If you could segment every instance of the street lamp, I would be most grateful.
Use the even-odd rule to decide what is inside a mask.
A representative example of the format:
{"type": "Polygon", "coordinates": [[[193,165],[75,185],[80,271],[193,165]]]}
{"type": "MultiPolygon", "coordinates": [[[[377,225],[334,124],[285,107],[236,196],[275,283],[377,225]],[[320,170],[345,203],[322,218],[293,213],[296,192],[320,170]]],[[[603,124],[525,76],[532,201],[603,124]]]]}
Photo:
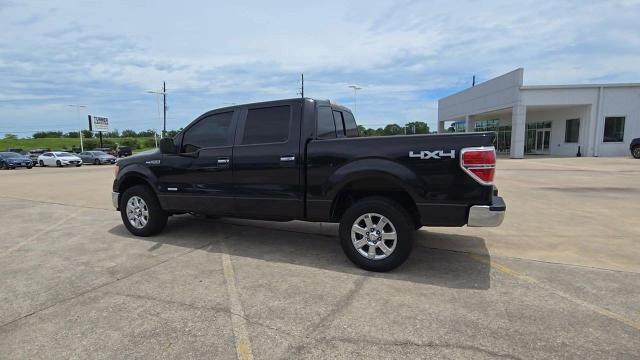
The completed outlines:
{"type": "Polygon", "coordinates": [[[163,127],[162,138],[164,138],[166,133],[166,112],[167,108],[166,103],[166,93],[167,95],[166,88],[166,84],[163,80],[163,86],[162,91],[154,91],[150,90],[146,92],[148,93],[155,94],[164,96],[163,97],[163,127]]]}
{"type": "MultiPolygon", "coordinates": [[[[77,116],[78,123],[80,123],[80,108],[87,108],[87,106],[86,105],[74,104],[69,104],[68,107],[74,107],[76,108],[77,116]]],[[[82,132],[82,128],[80,128],[79,134],[80,140],[81,152],[83,152],[83,145],[82,132]]]]}
{"type": "Polygon", "coordinates": [[[348,87],[352,89],[353,89],[354,97],[354,114],[357,113],[357,103],[356,99],[357,95],[357,91],[362,89],[363,88],[357,85],[349,85],[348,87]]]}

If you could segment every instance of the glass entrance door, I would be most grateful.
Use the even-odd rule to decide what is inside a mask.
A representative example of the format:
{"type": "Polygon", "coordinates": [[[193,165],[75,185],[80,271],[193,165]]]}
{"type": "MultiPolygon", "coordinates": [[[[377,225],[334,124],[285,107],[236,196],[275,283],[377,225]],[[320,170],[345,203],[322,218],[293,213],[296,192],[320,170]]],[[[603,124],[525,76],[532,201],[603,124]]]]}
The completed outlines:
{"type": "Polygon", "coordinates": [[[529,154],[548,154],[551,134],[551,122],[539,122],[537,123],[528,123],[527,126],[526,135],[525,152],[529,154]]]}
{"type": "Polygon", "coordinates": [[[534,152],[538,154],[545,154],[549,152],[549,150],[550,130],[537,130],[536,133],[535,145],[535,149],[534,152]]]}

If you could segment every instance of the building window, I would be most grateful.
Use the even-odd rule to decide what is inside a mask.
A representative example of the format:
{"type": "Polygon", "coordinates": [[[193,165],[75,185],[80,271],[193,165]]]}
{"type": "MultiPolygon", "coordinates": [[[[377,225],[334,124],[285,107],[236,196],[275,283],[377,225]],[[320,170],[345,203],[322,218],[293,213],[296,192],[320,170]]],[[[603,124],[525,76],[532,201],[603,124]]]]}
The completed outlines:
{"type": "Polygon", "coordinates": [[[480,120],[476,121],[475,126],[475,131],[497,131],[497,129],[499,124],[499,120],[497,119],[491,119],[487,120],[480,120]]]}
{"type": "Polygon", "coordinates": [[[624,136],[625,117],[606,117],[605,120],[604,131],[603,142],[623,142],[624,136]]]}
{"type": "Polygon", "coordinates": [[[462,121],[456,121],[451,124],[448,129],[448,132],[465,132],[466,130],[466,123],[463,119],[462,121]]]}
{"type": "Polygon", "coordinates": [[[570,120],[566,120],[565,135],[565,143],[575,143],[579,142],[579,135],[580,119],[568,119],[570,120]]]}

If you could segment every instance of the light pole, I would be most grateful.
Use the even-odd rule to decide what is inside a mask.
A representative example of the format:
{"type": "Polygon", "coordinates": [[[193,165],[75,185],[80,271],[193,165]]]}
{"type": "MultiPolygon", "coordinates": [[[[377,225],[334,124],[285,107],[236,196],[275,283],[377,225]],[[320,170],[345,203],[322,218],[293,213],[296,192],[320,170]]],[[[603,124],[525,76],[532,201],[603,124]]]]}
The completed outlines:
{"type": "Polygon", "coordinates": [[[166,133],[166,113],[167,109],[166,100],[166,93],[167,95],[166,88],[166,84],[163,80],[163,86],[162,91],[152,91],[150,90],[146,92],[148,93],[162,95],[163,95],[163,125],[162,138],[164,138],[166,133]]]}
{"type": "Polygon", "coordinates": [[[362,87],[355,85],[349,85],[348,87],[352,89],[353,89],[354,97],[354,114],[358,113],[357,112],[357,91],[362,89],[362,87]]]}
{"type": "MultiPolygon", "coordinates": [[[[74,104],[70,104],[66,106],[77,108],[76,109],[77,117],[77,119],[80,124],[80,116],[79,111],[80,113],[80,108],[87,108],[87,106],[86,105],[74,104]]],[[[80,140],[81,152],[83,152],[83,145],[82,132],[82,128],[80,128],[79,134],[80,140]]]]}

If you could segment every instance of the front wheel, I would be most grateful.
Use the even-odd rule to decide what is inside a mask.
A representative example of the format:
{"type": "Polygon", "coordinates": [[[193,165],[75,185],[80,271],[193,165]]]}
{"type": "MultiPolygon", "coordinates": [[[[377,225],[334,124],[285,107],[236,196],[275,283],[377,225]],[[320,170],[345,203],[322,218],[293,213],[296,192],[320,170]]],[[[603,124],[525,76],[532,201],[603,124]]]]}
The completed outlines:
{"type": "Polygon", "coordinates": [[[154,235],[162,231],[167,222],[168,214],[161,208],[156,196],[148,186],[138,185],[127,189],[122,195],[119,206],[122,220],[125,226],[133,235],[145,237],[154,235]]]}
{"type": "Polygon", "coordinates": [[[57,160],[56,163],[57,168],[58,167],[62,167],[62,164],[60,160],[57,160]]]}
{"type": "Polygon", "coordinates": [[[41,161],[40,159],[39,164],[41,167],[45,167],[44,161],[42,159],[41,161]]]}
{"type": "Polygon", "coordinates": [[[389,271],[401,265],[409,256],[413,243],[414,227],[413,220],[405,210],[395,201],[382,197],[369,197],[358,201],[348,209],[342,217],[339,231],[342,248],[349,259],[358,266],[366,270],[381,272],[389,271]]]}
{"type": "Polygon", "coordinates": [[[640,146],[635,146],[632,151],[632,156],[637,159],[640,159],[640,146]]]}

